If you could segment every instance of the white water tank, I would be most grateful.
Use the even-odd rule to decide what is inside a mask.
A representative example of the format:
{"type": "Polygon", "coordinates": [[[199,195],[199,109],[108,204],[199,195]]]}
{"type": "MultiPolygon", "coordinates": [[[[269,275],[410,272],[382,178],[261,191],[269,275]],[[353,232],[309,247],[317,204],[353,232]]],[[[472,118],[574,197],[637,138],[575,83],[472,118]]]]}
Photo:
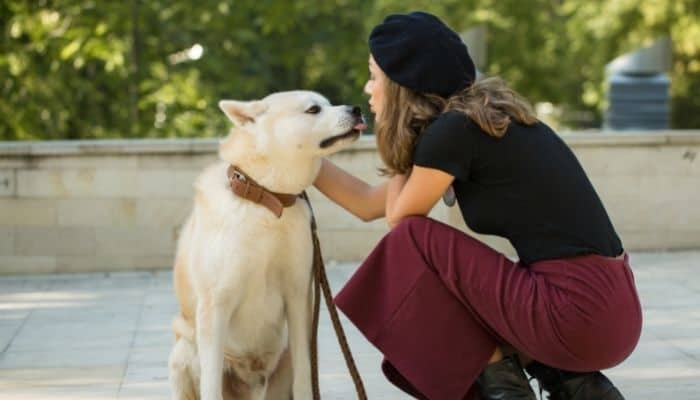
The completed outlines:
{"type": "Polygon", "coordinates": [[[605,113],[604,128],[619,130],[631,129],[638,130],[650,130],[667,129],[670,124],[670,80],[667,73],[670,67],[671,56],[670,51],[670,39],[662,38],[649,46],[626,54],[619,57],[606,66],[608,89],[608,108],[605,113]]]}

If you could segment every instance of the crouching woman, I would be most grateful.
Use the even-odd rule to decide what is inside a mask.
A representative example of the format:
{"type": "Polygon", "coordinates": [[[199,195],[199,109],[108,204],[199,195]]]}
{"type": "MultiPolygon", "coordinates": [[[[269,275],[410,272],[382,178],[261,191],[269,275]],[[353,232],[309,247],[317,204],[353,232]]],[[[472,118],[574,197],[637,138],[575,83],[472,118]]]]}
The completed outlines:
{"type": "Polygon", "coordinates": [[[376,141],[388,179],[373,187],[324,159],[315,186],[332,200],[365,221],[385,217],[391,230],[375,247],[335,299],[336,304],[385,357],[382,368],[390,382],[419,399],[536,399],[522,369],[526,368],[550,394],[550,399],[607,400],[624,398],[600,370],[617,365],[630,355],[639,340],[642,316],[629,260],[601,201],[574,154],[553,130],[536,118],[529,104],[497,78],[475,79],[475,68],[465,46],[456,34],[433,15],[417,12],[406,15],[391,15],[373,29],[369,39],[369,80],[364,88],[376,121],[376,141]],[[514,262],[469,235],[426,216],[445,193],[453,190],[466,224],[476,232],[506,237],[517,251],[519,261],[514,262]]]}

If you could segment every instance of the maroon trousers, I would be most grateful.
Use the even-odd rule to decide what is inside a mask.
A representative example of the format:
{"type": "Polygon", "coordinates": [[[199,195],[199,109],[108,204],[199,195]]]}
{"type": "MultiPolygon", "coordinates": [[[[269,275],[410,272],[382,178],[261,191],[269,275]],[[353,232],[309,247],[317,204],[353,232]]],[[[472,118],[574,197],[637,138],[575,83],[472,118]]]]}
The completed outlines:
{"type": "Polygon", "coordinates": [[[566,370],[589,371],[609,368],[623,361],[636,346],[641,332],[641,309],[627,255],[620,259],[591,255],[537,262],[527,266],[512,262],[503,255],[456,229],[428,217],[406,217],[383,238],[336,297],[335,303],[370,341],[385,355],[383,370],[389,380],[415,397],[436,400],[455,400],[478,397],[473,384],[498,346],[508,344],[528,356],[545,364],[566,370]]]}

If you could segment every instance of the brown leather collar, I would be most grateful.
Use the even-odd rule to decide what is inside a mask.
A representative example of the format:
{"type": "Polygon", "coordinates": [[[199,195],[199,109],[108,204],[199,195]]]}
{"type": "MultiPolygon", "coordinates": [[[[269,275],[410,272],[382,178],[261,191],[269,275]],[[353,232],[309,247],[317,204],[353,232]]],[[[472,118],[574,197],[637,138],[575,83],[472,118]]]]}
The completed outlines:
{"type": "Polygon", "coordinates": [[[280,219],[284,207],[290,207],[295,204],[298,195],[278,193],[270,191],[260,185],[234,165],[230,165],[227,171],[229,182],[232,190],[236,195],[262,205],[267,208],[280,219]]]}

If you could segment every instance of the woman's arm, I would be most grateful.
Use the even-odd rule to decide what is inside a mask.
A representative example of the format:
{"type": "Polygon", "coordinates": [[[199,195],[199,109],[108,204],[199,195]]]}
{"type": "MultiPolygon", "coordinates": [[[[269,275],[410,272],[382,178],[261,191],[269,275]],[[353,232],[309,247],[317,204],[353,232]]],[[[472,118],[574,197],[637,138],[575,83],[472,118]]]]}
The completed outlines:
{"type": "Polygon", "coordinates": [[[378,185],[373,186],[354,176],[335,165],[327,159],[323,159],[321,168],[319,174],[314,183],[316,188],[333,201],[348,211],[362,220],[367,222],[384,216],[385,212],[387,185],[388,181],[378,185]]]}
{"type": "Polygon", "coordinates": [[[393,214],[397,200],[411,173],[408,174],[398,174],[389,179],[387,186],[387,191],[385,205],[385,212],[387,223],[391,229],[398,221],[394,221],[393,214]]]}
{"type": "Polygon", "coordinates": [[[413,165],[409,177],[402,175],[391,177],[386,197],[386,218],[388,226],[392,229],[404,217],[411,215],[420,215],[427,216],[453,181],[453,176],[441,170],[413,165]]]}

